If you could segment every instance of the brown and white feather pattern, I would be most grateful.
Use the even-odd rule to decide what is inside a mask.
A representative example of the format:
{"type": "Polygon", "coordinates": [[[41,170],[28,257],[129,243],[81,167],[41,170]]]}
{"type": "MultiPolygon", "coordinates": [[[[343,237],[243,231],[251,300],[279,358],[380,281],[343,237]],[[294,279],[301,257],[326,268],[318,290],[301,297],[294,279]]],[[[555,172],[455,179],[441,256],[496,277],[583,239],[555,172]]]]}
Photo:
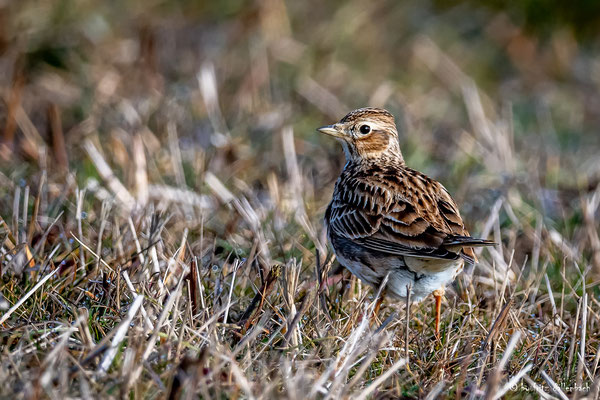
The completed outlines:
{"type": "Polygon", "coordinates": [[[336,183],[333,196],[325,215],[329,239],[340,262],[363,281],[376,286],[387,273],[391,272],[388,288],[395,297],[406,297],[406,285],[411,284],[414,299],[418,300],[452,280],[462,268],[464,261],[475,262],[475,256],[471,246],[488,245],[492,242],[469,237],[456,204],[448,192],[441,184],[421,173],[406,166],[397,145],[397,136],[392,116],[384,110],[372,109],[361,109],[350,114],[340,121],[351,133],[354,126],[369,120],[372,126],[388,126],[387,131],[389,147],[379,152],[373,151],[374,145],[365,143],[369,140],[381,141],[376,132],[364,138],[349,135],[352,140],[343,138],[351,151],[346,153],[348,161],[336,183]]]}
{"type": "Polygon", "coordinates": [[[384,165],[366,162],[359,164],[348,164],[336,184],[333,197],[326,214],[326,219],[332,234],[345,237],[374,250],[395,254],[435,258],[456,259],[461,256],[473,262],[474,256],[471,248],[465,247],[455,253],[443,245],[451,246],[470,235],[465,228],[455,203],[443,186],[425,175],[406,167],[402,164],[389,162],[384,165]]]}

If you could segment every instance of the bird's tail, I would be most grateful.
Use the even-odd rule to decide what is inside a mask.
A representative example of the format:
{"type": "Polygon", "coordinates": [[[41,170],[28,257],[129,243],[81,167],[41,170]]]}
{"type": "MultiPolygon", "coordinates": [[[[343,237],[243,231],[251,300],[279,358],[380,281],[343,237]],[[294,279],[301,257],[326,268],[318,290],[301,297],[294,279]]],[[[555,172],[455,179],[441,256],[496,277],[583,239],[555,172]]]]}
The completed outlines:
{"type": "Polygon", "coordinates": [[[473,264],[473,263],[477,262],[477,258],[473,250],[473,247],[493,246],[498,243],[485,239],[475,238],[468,236],[450,236],[452,237],[447,237],[443,244],[444,248],[448,250],[457,252],[459,256],[469,263],[473,264]]]}
{"type": "Polygon", "coordinates": [[[468,236],[450,236],[445,239],[442,245],[446,248],[449,249],[455,246],[458,247],[472,247],[493,246],[498,244],[490,240],[475,238],[468,236]]]}

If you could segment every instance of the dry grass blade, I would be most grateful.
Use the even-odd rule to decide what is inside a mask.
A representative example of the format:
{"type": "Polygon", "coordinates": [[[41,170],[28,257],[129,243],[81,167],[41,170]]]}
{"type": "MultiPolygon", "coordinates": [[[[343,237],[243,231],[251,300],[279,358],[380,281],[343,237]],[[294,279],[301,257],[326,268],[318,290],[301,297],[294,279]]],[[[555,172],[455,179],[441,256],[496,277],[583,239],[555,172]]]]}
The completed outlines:
{"type": "Polygon", "coordinates": [[[147,171],[147,163],[142,138],[140,133],[136,133],[133,137],[133,159],[135,170],[135,192],[137,201],[142,208],[148,203],[149,195],[149,189],[147,171]]]}
{"type": "MultiPolygon", "coordinates": [[[[30,290],[16,303],[5,313],[0,318],[0,325],[7,321],[10,316],[22,305],[38,290],[60,270],[57,268],[45,276],[30,290]]],[[[58,246],[53,250],[52,255],[58,250],[58,246]]]]}
{"type": "Polygon", "coordinates": [[[434,400],[438,398],[438,397],[441,393],[446,385],[446,382],[442,381],[439,381],[434,387],[427,395],[424,400],[434,400]]]}
{"type": "Polygon", "coordinates": [[[527,364],[516,374],[497,391],[494,395],[493,399],[496,400],[502,398],[507,392],[513,388],[518,384],[520,380],[524,378],[528,372],[532,369],[533,365],[530,363],[527,364]]]}
{"type": "Polygon", "coordinates": [[[374,381],[364,390],[357,396],[355,398],[358,400],[364,400],[372,393],[383,383],[393,375],[397,370],[406,365],[406,359],[401,359],[397,361],[387,370],[379,377],[374,381]]]}
{"type": "Polygon", "coordinates": [[[544,371],[540,371],[540,374],[544,380],[555,394],[562,400],[569,400],[565,393],[562,390],[558,384],[544,371]]]}
{"type": "MultiPolygon", "coordinates": [[[[511,337],[507,345],[504,353],[500,361],[489,377],[487,383],[486,398],[492,399],[496,399],[502,396],[501,394],[503,389],[497,390],[499,384],[501,379],[501,375],[510,358],[513,354],[514,350],[520,339],[521,334],[520,331],[516,331],[511,337]]],[[[527,369],[521,376],[525,374],[528,370],[527,369]]],[[[530,365],[529,369],[532,367],[530,365]]]]}
{"type": "Polygon", "coordinates": [[[581,317],[580,342],[579,361],[577,367],[577,372],[576,387],[581,388],[584,374],[584,369],[587,376],[591,378],[590,373],[585,364],[586,356],[586,347],[588,306],[588,294],[584,292],[582,299],[581,317]]]}
{"type": "MultiPolygon", "coordinates": [[[[142,371],[145,362],[147,361],[155,347],[160,330],[165,322],[173,307],[177,300],[179,299],[183,285],[184,280],[182,276],[174,292],[172,291],[155,325],[155,327],[141,356],[141,361],[134,369],[129,377],[129,383],[131,384],[137,381],[142,371]]],[[[138,295],[136,299],[143,296],[138,295]]]]}
{"type": "Polygon", "coordinates": [[[45,387],[49,386],[54,376],[58,374],[55,368],[61,353],[64,351],[72,334],[77,329],[73,327],[70,327],[61,335],[60,340],[56,346],[47,355],[42,364],[44,371],[40,379],[40,383],[45,387]]]}
{"type": "Polygon", "coordinates": [[[550,399],[555,399],[555,397],[551,396],[540,388],[540,385],[533,381],[529,376],[530,375],[526,375],[525,374],[524,379],[535,392],[539,395],[541,399],[547,399],[552,400],[550,399]]]}
{"type": "Polygon", "coordinates": [[[248,399],[253,399],[255,398],[252,392],[250,383],[245,376],[243,372],[239,367],[235,361],[235,360],[225,357],[227,356],[222,356],[222,359],[228,362],[230,366],[233,375],[236,381],[240,386],[243,392],[244,392],[248,399]]]}
{"type": "Polygon", "coordinates": [[[100,363],[98,369],[98,374],[106,374],[116,355],[120,345],[124,339],[137,312],[142,305],[144,298],[141,294],[135,297],[135,298],[128,311],[124,320],[119,324],[111,342],[100,363]]]}
{"type": "Polygon", "coordinates": [[[89,138],[84,141],[83,146],[96,168],[101,177],[107,182],[108,186],[119,201],[119,204],[127,211],[131,211],[134,207],[135,201],[129,192],[117,178],[110,167],[91,140],[89,138]]]}

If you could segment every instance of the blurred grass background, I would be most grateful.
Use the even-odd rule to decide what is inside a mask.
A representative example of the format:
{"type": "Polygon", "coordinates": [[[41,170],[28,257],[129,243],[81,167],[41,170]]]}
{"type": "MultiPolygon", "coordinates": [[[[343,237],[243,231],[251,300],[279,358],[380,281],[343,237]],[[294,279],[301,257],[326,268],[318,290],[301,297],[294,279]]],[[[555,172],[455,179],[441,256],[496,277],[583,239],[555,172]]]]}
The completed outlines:
{"type": "MultiPolygon", "coordinates": [[[[497,110],[507,106],[513,114],[517,145],[540,149],[592,152],[598,141],[593,132],[598,123],[598,53],[597,3],[585,1],[568,8],[559,2],[525,1],[503,8],[492,2],[488,6],[450,1],[363,4],[359,2],[285,4],[279,1],[253,2],[234,1],[212,2],[124,2],[117,4],[67,0],[43,2],[8,2],[2,9],[2,84],[5,89],[21,85],[22,102],[32,114],[31,119],[43,126],[46,104],[58,104],[66,132],[86,118],[95,115],[108,131],[117,123],[94,106],[106,106],[120,96],[145,107],[137,111],[144,122],[152,122],[168,101],[185,110],[186,127],[179,135],[207,147],[200,138],[207,116],[198,94],[197,74],[203,64],[213,64],[217,76],[219,100],[233,136],[257,146],[270,142],[261,136],[261,120],[272,114],[285,115],[285,122],[293,124],[298,136],[312,144],[320,140],[314,133],[314,125],[345,113],[349,109],[373,103],[393,109],[404,129],[403,139],[411,149],[419,144],[413,130],[437,131],[451,148],[458,131],[470,126],[452,72],[436,71],[437,63],[424,55],[423,37],[429,39],[487,94],[487,99],[497,110]]],[[[440,159],[442,146],[433,141],[416,150],[440,159]]],[[[48,139],[47,129],[39,129],[43,138],[48,139]]]]}
{"type": "MultiPolygon", "coordinates": [[[[201,255],[201,266],[209,275],[213,264],[226,271],[235,259],[255,255],[259,246],[266,261],[287,266],[292,258],[304,263],[303,278],[314,277],[315,249],[326,252],[321,218],[344,160],[339,145],[315,132],[315,128],[341,119],[351,109],[365,106],[385,107],[397,117],[401,147],[408,164],[441,181],[455,197],[472,233],[491,233],[504,244],[481,264],[495,266],[501,259],[513,273],[514,295],[521,274],[540,284],[537,272],[546,274],[551,291],[574,291],[574,301],[564,303],[564,309],[576,314],[586,289],[595,308],[598,304],[598,281],[600,279],[600,242],[598,241],[598,191],[600,182],[600,2],[586,0],[575,3],[541,0],[514,2],[402,1],[0,1],[0,214],[5,222],[4,234],[18,250],[23,243],[33,248],[37,238],[60,216],[65,258],[77,243],[67,243],[70,231],[96,243],[103,202],[116,197],[114,209],[132,211],[128,201],[169,216],[170,231],[162,239],[169,255],[179,246],[184,231],[190,251],[201,255]],[[219,186],[221,183],[247,202],[235,210],[225,207],[230,195],[219,186]],[[38,207],[41,220],[28,225],[18,205],[25,200],[25,216],[38,207]],[[260,229],[242,212],[247,206],[256,211],[260,229]],[[102,174],[98,156],[106,161],[110,173],[102,174]],[[123,184],[124,193],[110,183],[115,178],[123,184]],[[575,283],[583,273],[583,289],[575,283]]],[[[3,296],[13,305],[36,282],[37,274],[21,290],[12,277],[17,249],[3,249],[3,296]]],[[[100,237],[104,256],[121,262],[141,250],[125,240],[100,237]]],[[[232,310],[236,319],[255,294],[256,288],[238,286],[236,293],[241,304],[232,310]]],[[[497,286],[490,295],[490,281],[478,290],[479,300],[493,303],[498,296],[497,286]]],[[[100,263],[79,253],[82,268],[74,273],[90,278],[91,265],[100,263]]],[[[421,388],[387,388],[414,398],[425,394],[421,388]]],[[[550,306],[534,296],[548,295],[544,284],[534,291],[532,307],[550,306]]],[[[30,324],[58,311],[34,310],[28,320],[30,324]]],[[[5,353],[14,350],[11,333],[3,335],[5,353]]],[[[146,230],[144,211],[134,218],[136,228],[146,230]]],[[[33,254],[42,262],[50,250],[39,249],[33,254]]],[[[598,325],[592,325],[592,346],[597,346],[598,325]]],[[[575,364],[567,349],[563,362],[570,368],[575,364]]],[[[594,372],[589,378],[594,383],[597,357],[589,360],[594,372]]],[[[486,315],[492,322],[498,309],[492,306],[486,315]]],[[[119,313],[104,327],[112,330],[119,313]]],[[[152,235],[143,238],[150,247],[152,235]]],[[[73,305],[81,301],[74,293],[73,305]]]]}

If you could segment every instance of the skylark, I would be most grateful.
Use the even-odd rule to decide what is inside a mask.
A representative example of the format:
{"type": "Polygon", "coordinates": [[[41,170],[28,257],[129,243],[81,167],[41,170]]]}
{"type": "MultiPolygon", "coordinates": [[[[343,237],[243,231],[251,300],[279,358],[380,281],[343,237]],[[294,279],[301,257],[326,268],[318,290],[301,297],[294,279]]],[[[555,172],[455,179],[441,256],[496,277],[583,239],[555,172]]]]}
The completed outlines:
{"type": "Polygon", "coordinates": [[[378,287],[389,272],[386,294],[397,299],[406,299],[410,289],[410,300],[418,302],[433,292],[436,298],[436,312],[435,331],[438,336],[443,288],[456,277],[466,262],[473,263],[477,260],[471,247],[493,245],[491,241],[471,237],[465,227],[456,204],[442,184],[406,166],[400,149],[394,117],[386,110],[375,108],[360,108],[349,113],[337,123],[319,128],[320,132],[333,136],[341,142],[346,158],[346,164],[335,185],[333,196],[325,215],[328,237],[339,262],[365,283],[378,287]]]}

